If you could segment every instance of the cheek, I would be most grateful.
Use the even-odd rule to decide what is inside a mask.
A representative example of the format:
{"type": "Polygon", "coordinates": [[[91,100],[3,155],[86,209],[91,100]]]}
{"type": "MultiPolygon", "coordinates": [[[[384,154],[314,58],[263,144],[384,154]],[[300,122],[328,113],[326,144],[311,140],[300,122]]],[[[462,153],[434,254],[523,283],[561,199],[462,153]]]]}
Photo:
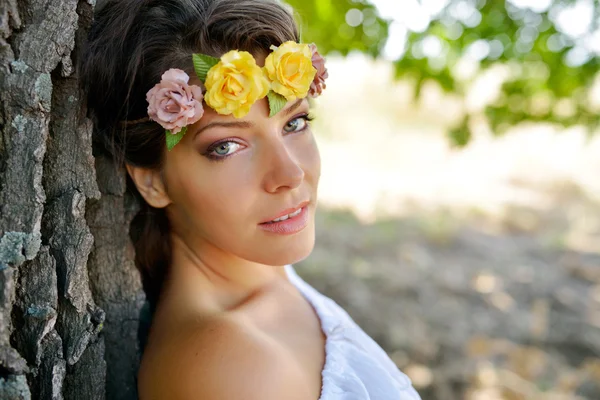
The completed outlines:
{"type": "Polygon", "coordinates": [[[203,166],[202,171],[181,181],[181,190],[179,194],[186,210],[185,217],[190,219],[190,222],[204,230],[212,230],[219,226],[224,226],[231,230],[234,222],[247,219],[250,213],[249,207],[252,203],[256,190],[252,189],[257,185],[252,180],[252,174],[249,168],[241,168],[235,157],[240,159],[244,156],[237,156],[216,165],[203,166]]]}
{"type": "Polygon", "coordinates": [[[294,151],[296,154],[296,158],[302,166],[307,175],[307,179],[318,183],[321,171],[321,162],[320,153],[315,139],[312,133],[308,133],[307,136],[294,145],[294,151]]]}

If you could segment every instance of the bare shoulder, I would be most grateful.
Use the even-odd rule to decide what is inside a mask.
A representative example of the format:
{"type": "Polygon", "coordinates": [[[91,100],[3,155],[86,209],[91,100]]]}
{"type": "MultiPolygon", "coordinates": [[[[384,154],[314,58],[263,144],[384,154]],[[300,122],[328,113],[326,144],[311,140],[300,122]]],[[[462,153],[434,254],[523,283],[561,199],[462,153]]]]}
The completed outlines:
{"type": "Polygon", "coordinates": [[[304,393],[302,375],[288,354],[270,339],[237,320],[225,317],[219,317],[206,321],[191,328],[183,329],[175,336],[164,339],[165,343],[155,347],[144,356],[138,382],[140,400],[193,400],[197,399],[212,400],[278,400],[283,398],[291,400],[309,400],[304,393]]]}

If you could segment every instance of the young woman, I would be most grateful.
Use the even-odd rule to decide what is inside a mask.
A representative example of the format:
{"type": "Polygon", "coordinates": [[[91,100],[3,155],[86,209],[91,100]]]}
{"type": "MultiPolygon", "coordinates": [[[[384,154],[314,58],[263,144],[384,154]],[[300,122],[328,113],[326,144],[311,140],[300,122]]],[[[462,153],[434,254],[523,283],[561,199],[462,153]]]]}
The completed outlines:
{"type": "Polygon", "coordinates": [[[264,0],[106,0],[97,11],[84,54],[81,77],[96,126],[96,136],[127,171],[130,185],[140,198],[141,209],[130,227],[138,265],[154,317],[138,375],[140,399],[271,400],[382,400],[419,399],[408,378],[400,372],[384,352],[335,302],[316,291],[298,276],[291,265],[307,257],[313,249],[315,237],[314,221],[321,162],[310,125],[308,97],[317,97],[325,87],[327,71],[315,45],[301,43],[293,16],[279,2],[264,0]]]}

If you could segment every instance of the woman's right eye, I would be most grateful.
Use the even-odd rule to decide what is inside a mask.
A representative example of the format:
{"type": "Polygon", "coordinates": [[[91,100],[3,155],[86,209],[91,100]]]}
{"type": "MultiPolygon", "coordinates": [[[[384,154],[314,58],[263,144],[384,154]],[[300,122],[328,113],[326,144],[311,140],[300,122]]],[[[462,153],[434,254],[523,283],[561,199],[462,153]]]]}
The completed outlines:
{"type": "Polygon", "coordinates": [[[226,142],[221,142],[214,145],[207,149],[206,156],[211,159],[216,160],[223,160],[228,157],[235,153],[238,149],[242,147],[242,145],[236,142],[230,141],[224,141],[226,142]]]}

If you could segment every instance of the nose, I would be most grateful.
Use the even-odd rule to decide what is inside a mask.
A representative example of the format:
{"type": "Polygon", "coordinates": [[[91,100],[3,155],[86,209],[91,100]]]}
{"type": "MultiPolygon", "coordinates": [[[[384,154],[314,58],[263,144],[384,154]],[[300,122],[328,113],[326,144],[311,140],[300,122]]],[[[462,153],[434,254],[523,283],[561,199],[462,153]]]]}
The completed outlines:
{"type": "Polygon", "coordinates": [[[267,192],[272,193],[276,193],[285,190],[295,189],[300,186],[305,177],[305,173],[303,169],[292,153],[288,149],[283,141],[277,141],[277,143],[271,145],[267,151],[270,155],[267,159],[269,164],[264,179],[264,187],[267,192]]]}

